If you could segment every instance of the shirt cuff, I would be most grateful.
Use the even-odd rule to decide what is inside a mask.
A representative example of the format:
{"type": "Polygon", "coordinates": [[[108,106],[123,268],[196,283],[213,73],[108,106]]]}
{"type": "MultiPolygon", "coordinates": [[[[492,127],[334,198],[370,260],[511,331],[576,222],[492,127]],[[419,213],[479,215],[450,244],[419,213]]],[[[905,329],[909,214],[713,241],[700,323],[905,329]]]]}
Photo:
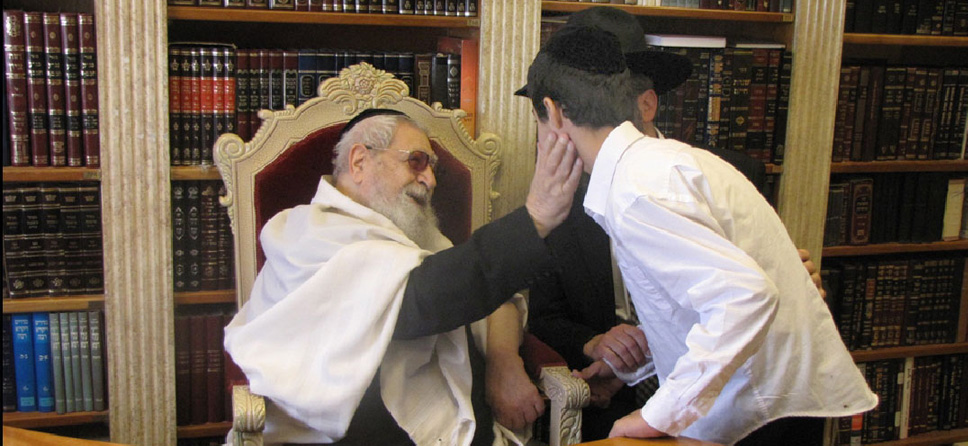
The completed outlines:
{"type": "Polygon", "coordinates": [[[603,360],[612,370],[616,377],[617,377],[629,386],[633,386],[655,374],[655,367],[649,356],[647,363],[638,369],[632,372],[627,373],[619,371],[607,358],[603,358],[603,360]]]}

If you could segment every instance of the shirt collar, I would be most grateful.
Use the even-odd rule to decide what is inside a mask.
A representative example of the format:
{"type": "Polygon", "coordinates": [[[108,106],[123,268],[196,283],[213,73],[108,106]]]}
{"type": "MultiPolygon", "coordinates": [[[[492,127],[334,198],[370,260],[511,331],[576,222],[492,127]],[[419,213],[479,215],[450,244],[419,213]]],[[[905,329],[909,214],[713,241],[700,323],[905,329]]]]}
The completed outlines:
{"type": "Polygon", "coordinates": [[[603,216],[605,210],[607,197],[615,170],[620,159],[628,147],[638,140],[645,137],[631,122],[627,121],[611,131],[603,143],[594,163],[587,192],[583,204],[587,213],[597,221],[599,216],[603,216]]]}

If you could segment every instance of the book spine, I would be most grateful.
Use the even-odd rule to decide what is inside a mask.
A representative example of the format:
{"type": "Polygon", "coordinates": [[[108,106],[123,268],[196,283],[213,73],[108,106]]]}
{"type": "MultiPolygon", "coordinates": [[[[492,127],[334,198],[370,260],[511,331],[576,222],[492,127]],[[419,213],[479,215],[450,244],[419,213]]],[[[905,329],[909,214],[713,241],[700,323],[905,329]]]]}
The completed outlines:
{"type": "Polygon", "coordinates": [[[77,312],[68,312],[68,323],[70,339],[70,355],[72,379],[73,388],[74,404],[77,411],[84,411],[85,409],[83,388],[84,384],[82,372],[81,355],[81,343],[79,321],[77,312]]]}
{"type": "Polygon", "coordinates": [[[49,324],[51,368],[53,381],[52,386],[54,394],[54,405],[56,413],[61,414],[66,413],[65,391],[64,386],[63,361],[61,352],[60,327],[59,317],[58,313],[50,313],[48,317],[49,324]]]}
{"type": "Polygon", "coordinates": [[[199,291],[201,287],[201,213],[200,209],[201,201],[199,181],[188,181],[187,185],[185,199],[186,219],[186,233],[187,237],[186,246],[186,260],[187,282],[186,291],[199,291]]]}
{"type": "Polygon", "coordinates": [[[83,149],[83,136],[82,113],[80,86],[81,81],[77,15],[73,13],[60,13],[59,18],[63,56],[64,87],[65,93],[64,97],[66,118],[66,146],[67,166],[82,166],[84,162],[83,149]]]}
{"type": "Polygon", "coordinates": [[[246,9],[268,9],[268,0],[246,0],[246,9]]]}
{"type": "Polygon", "coordinates": [[[169,60],[168,67],[169,90],[168,94],[169,102],[169,134],[171,165],[175,166],[183,165],[182,154],[182,114],[181,103],[182,95],[181,86],[182,82],[181,65],[181,58],[182,48],[175,45],[170,45],[168,51],[168,56],[169,60]]]}
{"type": "Polygon", "coordinates": [[[78,189],[80,209],[81,232],[82,242],[81,246],[83,263],[84,291],[88,294],[103,294],[103,249],[101,223],[100,190],[98,184],[84,183],[78,189]]]}
{"type": "Polygon", "coordinates": [[[11,298],[26,297],[26,282],[23,277],[26,270],[24,266],[24,250],[25,242],[23,230],[23,201],[19,186],[3,184],[3,216],[4,220],[3,239],[3,263],[5,275],[5,281],[8,285],[8,292],[11,298]]]}
{"type": "Polygon", "coordinates": [[[202,160],[203,164],[210,165],[214,163],[214,145],[220,135],[225,132],[225,99],[224,92],[225,72],[226,68],[222,48],[217,47],[213,47],[210,54],[211,58],[212,74],[211,80],[212,90],[212,115],[211,143],[202,155],[202,160]]]}
{"type": "MultiPolygon", "coordinates": [[[[190,128],[189,126],[190,148],[189,164],[193,165],[197,165],[201,164],[202,156],[202,148],[204,143],[208,138],[204,137],[203,125],[205,121],[203,108],[204,106],[203,88],[204,90],[203,73],[202,48],[198,47],[191,47],[189,50],[189,65],[190,69],[189,84],[190,87],[188,97],[190,105],[189,110],[190,128]]],[[[185,105],[183,101],[183,110],[185,105]]]]}
{"type": "Polygon", "coordinates": [[[192,420],[191,407],[191,363],[190,348],[191,336],[189,320],[187,316],[176,316],[174,321],[175,329],[175,370],[176,404],[176,425],[181,426],[190,425],[192,420]]]}
{"type": "Polygon", "coordinates": [[[70,343],[71,342],[69,322],[69,312],[62,312],[57,314],[59,319],[61,348],[61,356],[63,364],[64,393],[65,401],[65,411],[69,413],[74,412],[78,410],[74,396],[74,377],[70,343]]]}
{"type": "Polygon", "coordinates": [[[63,238],[60,229],[60,200],[59,187],[54,183],[40,183],[39,188],[40,200],[41,226],[46,260],[48,293],[51,297],[63,294],[67,291],[65,283],[67,274],[63,238]]]}
{"type": "Polygon", "coordinates": [[[249,78],[250,74],[249,61],[249,50],[237,50],[236,75],[236,92],[235,96],[236,106],[234,111],[237,117],[237,133],[243,140],[247,140],[251,139],[250,121],[248,117],[249,109],[249,78]]]}
{"type": "Polygon", "coordinates": [[[2,398],[3,396],[2,404],[3,412],[12,412],[17,410],[17,396],[14,354],[13,347],[12,314],[3,314],[2,341],[2,398]]]}
{"type": "Polygon", "coordinates": [[[171,190],[172,216],[172,222],[173,272],[173,286],[174,292],[183,292],[187,290],[188,271],[187,270],[187,251],[186,247],[187,239],[187,217],[185,204],[186,194],[186,183],[183,181],[173,181],[171,190]]]}
{"type": "Polygon", "coordinates": [[[43,27],[43,13],[27,12],[24,15],[25,40],[27,75],[28,111],[30,127],[31,159],[34,166],[50,166],[49,143],[49,134],[47,106],[46,72],[45,61],[43,27]]]}
{"type": "Polygon", "coordinates": [[[35,367],[33,344],[32,323],[30,314],[13,314],[12,320],[14,363],[16,381],[17,411],[22,412],[30,412],[37,411],[35,367]]]}
{"type": "Polygon", "coordinates": [[[298,75],[299,55],[297,51],[284,50],[282,53],[282,63],[283,69],[282,74],[283,96],[283,101],[282,108],[285,109],[287,105],[298,106],[298,75]]]}
{"type": "Polygon", "coordinates": [[[218,271],[218,216],[219,208],[216,181],[200,181],[199,217],[200,227],[200,265],[201,269],[200,290],[215,290],[219,288],[218,271]]]}
{"type": "Polygon", "coordinates": [[[876,157],[876,144],[879,127],[879,119],[881,112],[885,67],[882,65],[874,65],[870,67],[870,79],[868,96],[868,100],[866,106],[864,129],[861,152],[861,161],[874,161],[876,157]]]}
{"type": "Polygon", "coordinates": [[[191,400],[191,424],[205,424],[208,419],[207,362],[207,356],[205,316],[196,315],[189,318],[191,336],[190,341],[191,400]]]}
{"type": "Polygon", "coordinates": [[[224,404],[224,386],[223,341],[222,314],[205,315],[206,341],[206,368],[207,414],[208,422],[222,422],[226,416],[224,404]]]}
{"type": "Polygon", "coordinates": [[[770,150],[766,144],[766,135],[767,79],[769,67],[769,49],[755,48],[752,52],[751,79],[749,90],[748,125],[746,138],[745,149],[750,156],[765,162],[770,162],[769,154],[770,150]]]}
{"type": "Polygon", "coordinates": [[[65,294],[83,294],[84,290],[83,257],[81,230],[80,206],[78,188],[77,183],[66,183],[59,186],[60,204],[60,211],[59,230],[62,237],[61,242],[63,246],[65,278],[64,290],[65,294]]]}
{"type": "Polygon", "coordinates": [[[40,187],[37,183],[21,188],[23,212],[23,232],[24,236],[23,255],[23,265],[25,269],[24,279],[26,280],[26,295],[33,296],[45,296],[49,294],[47,259],[43,229],[40,187]]]}
{"type": "Polygon", "coordinates": [[[215,99],[215,75],[213,65],[215,58],[215,48],[201,47],[199,51],[200,73],[199,85],[200,123],[200,142],[198,156],[193,158],[194,164],[206,165],[212,163],[212,149],[215,139],[216,132],[215,99]]]}
{"type": "Polygon", "coordinates": [[[223,48],[222,52],[223,78],[221,83],[222,87],[222,105],[224,125],[222,131],[226,133],[238,133],[238,127],[237,102],[238,94],[236,90],[237,84],[237,51],[233,48],[223,48]]]}
{"type": "Polygon", "coordinates": [[[849,240],[849,244],[854,245],[862,245],[869,243],[871,218],[871,205],[873,190],[873,182],[871,178],[866,177],[856,178],[851,180],[851,206],[849,240]]]}
{"type": "Polygon", "coordinates": [[[80,90],[82,114],[82,132],[83,136],[85,165],[95,167],[100,166],[99,113],[99,106],[98,89],[96,29],[94,15],[87,13],[78,13],[78,29],[80,46],[80,69],[81,85],[80,90]]]}
{"type": "MultiPolygon", "coordinates": [[[[229,290],[234,288],[233,259],[233,242],[231,230],[231,226],[228,213],[219,206],[216,210],[218,222],[218,289],[229,290]]],[[[218,193],[221,198],[226,195],[226,189],[223,182],[218,182],[219,189],[218,193]]]]}
{"type": "Polygon", "coordinates": [[[46,12],[42,14],[44,38],[45,77],[47,92],[47,104],[50,158],[51,166],[67,166],[66,139],[66,106],[63,65],[63,54],[59,13],[52,13],[46,12]]]}
{"type": "Polygon", "coordinates": [[[268,87],[269,101],[269,108],[273,110],[283,110],[285,101],[285,86],[283,82],[283,73],[284,69],[283,62],[283,51],[274,49],[268,51],[269,63],[268,69],[269,83],[268,87]]]}
{"type": "Polygon", "coordinates": [[[7,109],[7,129],[10,148],[10,165],[15,166],[25,166],[31,164],[31,149],[28,99],[27,68],[25,51],[24,24],[24,11],[8,10],[3,10],[4,42],[4,51],[5,97],[7,109]]]}
{"type": "Polygon", "coordinates": [[[936,131],[936,123],[938,119],[940,89],[942,80],[942,69],[938,68],[930,68],[928,71],[928,77],[925,91],[924,110],[924,114],[921,123],[921,133],[918,139],[918,148],[917,159],[922,160],[933,159],[933,152],[934,138],[936,131]]]}
{"type": "Polygon", "coordinates": [[[76,312],[77,316],[78,332],[79,340],[78,344],[81,369],[82,407],[84,411],[93,411],[93,391],[92,387],[90,345],[88,313],[85,311],[76,312]]]}
{"type": "Polygon", "coordinates": [[[853,127],[853,134],[851,143],[850,156],[850,161],[863,161],[864,140],[866,117],[869,112],[869,108],[868,104],[869,100],[871,77],[871,66],[861,66],[857,87],[857,98],[855,104],[853,127]]]}
{"type": "Polygon", "coordinates": [[[55,408],[55,401],[53,385],[53,374],[51,358],[51,347],[49,314],[44,312],[36,312],[32,314],[33,330],[33,339],[37,400],[37,412],[53,412],[55,408]]]}
{"type": "Polygon", "coordinates": [[[269,0],[269,9],[286,10],[294,10],[295,5],[293,0],[269,0]]]}
{"type": "Polygon", "coordinates": [[[446,67],[447,71],[446,80],[446,107],[450,109],[460,109],[460,95],[461,91],[460,82],[461,73],[460,54],[447,54],[446,59],[446,67]]]}
{"type": "Polygon", "coordinates": [[[90,339],[90,351],[93,411],[103,411],[107,409],[105,394],[104,366],[103,325],[100,311],[89,311],[88,316],[90,327],[89,335],[90,339]]]}

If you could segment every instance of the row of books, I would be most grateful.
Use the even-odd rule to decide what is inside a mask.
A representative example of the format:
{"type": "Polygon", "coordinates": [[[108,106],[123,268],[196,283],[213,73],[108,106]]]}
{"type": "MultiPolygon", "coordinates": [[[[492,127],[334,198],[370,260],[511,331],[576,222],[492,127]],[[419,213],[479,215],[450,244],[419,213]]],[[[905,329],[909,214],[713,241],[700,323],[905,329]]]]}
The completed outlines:
{"type": "Polygon", "coordinates": [[[845,10],[845,33],[900,34],[905,35],[968,36],[968,0],[847,0],[845,10]]]}
{"type": "Polygon", "coordinates": [[[875,361],[857,364],[873,391],[879,396],[880,403],[876,408],[865,413],[838,419],[830,445],[844,446],[892,441],[931,432],[968,427],[968,390],[965,386],[968,381],[968,355],[935,356],[875,361]]]}
{"type": "Polygon", "coordinates": [[[968,67],[887,66],[879,62],[860,64],[845,64],[841,69],[832,153],[832,162],[949,159],[963,159],[966,145],[966,121],[968,117],[968,67]]]}
{"type": "Polygon", "coordinates": [[[224,184],[218,180],[172,181],[172,204],[173,286],[175,292],[202,291],[226,289],[234,289],[234,256],[233,239],[228,214],[219,202],[219,197],[225,194],[224,184]]]}
{"type": "Polygon", "coordinates": [[[961,175],[939,172],[912,172],[908,173],[886,173],[843,178],[839,176],[834,177],[830,182],[824,234],[824,246],[860,245],[896,242],[909,243],[923,243],[955,240],[968,237],[968,208],[965,204],[965,177],[961,175]]]}
{"type": "Polygon", "coordinates": [[[62,413],[106,410],[105,375],[105,355],[103,314],[99,311],[77,311],[73,312],[44,312],[3,314],[3,411],[36,412],[51,412],[62,413]]]}
{"type": "Polygon", "coordinates": [[[223,345],[224,327],[231,321],[232,315],[226,314],[197,314],[193,315],[175,315],[175,359],[176,421],[179,426],[202,424],[230,420],[233,412],[231,404],[232,386],[246,384],[244,376],[225,351],[223,345]]]}
{"type": "Polygon", "coordinates": [[[349,66],[364,62],[386,71],[408,84],[412,96],[429,103],[439,102],[448,109],[461,108],[461,56],[458,52],[416,53],[381,52],[323,49],[284,50],[280,49],[236,49],[229,45],[208,45],[174,44],[169,47],[169,97],[171,160],[173,165],[212,164],[212,147],[221,133],[235,133],[245,140],[250,139],[261,123],[257,114],[259,109],[282,110],[289,106],[297,106],[316,95],[319,84],[349,66]]]}
{"type": "Polygon", "coordinates": [[[103,293],[103,255],[99,183],[81,182],[77,183],[3,183],[3,214],[4,222],[3,243],[4,278],[10,298],[103,293]]]}
{"type": "Polygon", "coordinates": [[[695,145],[725,148],[743,152],[766,163],[782,164],[783,158],[792,61],[792,55],[777,44],[727,44],[726,38],[646,35],[653,48],[682,55],[693,61],[693,73],[684,84],[660,97],[658,113],[654,121],[656,126],[665,136],[695,145]]]}
{"type": "Polygon", "coordinates": [[[645,6],[660,6],[686,8],[748,11],[769,12],[781,12],[788,13],[792,12],[792,0],[559,0],[563,1],[571,1],[595,3],[602,3],[623,4],[645,6]]]}
{"type": "Polygon", "coordinates": [[[822,273],[829,296],[827,300],[845,345],[852,350],[957,342],[959,317],[965,309],[962,299],[962,288],[965,272],[965,257],[932,256],[875,260],[850,260],[825,264],[822,273]]]}
{"type": "Polygon", "coordinates": [[[7,120],[4,165],[23,166],[98,166],[100,162],[96,37],[94,16],[86,13],[28,12],[18,10],[3,10],[4,42],[5,111],[7,120]]]}
{"type": "Polygon", "coordinates": [[[451,16],[478,16],[478,0],[168,0],[168,5],[175,6],[191,6],[280,10],[383,14],[420,15],[451,16]]]}

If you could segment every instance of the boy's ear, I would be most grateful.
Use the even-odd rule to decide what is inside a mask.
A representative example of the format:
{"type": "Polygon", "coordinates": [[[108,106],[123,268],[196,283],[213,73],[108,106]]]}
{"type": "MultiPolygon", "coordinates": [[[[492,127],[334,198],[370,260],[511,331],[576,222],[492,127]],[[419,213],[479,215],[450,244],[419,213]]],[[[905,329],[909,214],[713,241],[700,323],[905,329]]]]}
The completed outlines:
{"type": "Polygon", "coordinates": [[[562,110],[555,101],[548,97],[543,97],[542,103],[547,111],[549,125],[554,129],[559,129],[563,126],[564,117],[562,113],[562,110]]]}

